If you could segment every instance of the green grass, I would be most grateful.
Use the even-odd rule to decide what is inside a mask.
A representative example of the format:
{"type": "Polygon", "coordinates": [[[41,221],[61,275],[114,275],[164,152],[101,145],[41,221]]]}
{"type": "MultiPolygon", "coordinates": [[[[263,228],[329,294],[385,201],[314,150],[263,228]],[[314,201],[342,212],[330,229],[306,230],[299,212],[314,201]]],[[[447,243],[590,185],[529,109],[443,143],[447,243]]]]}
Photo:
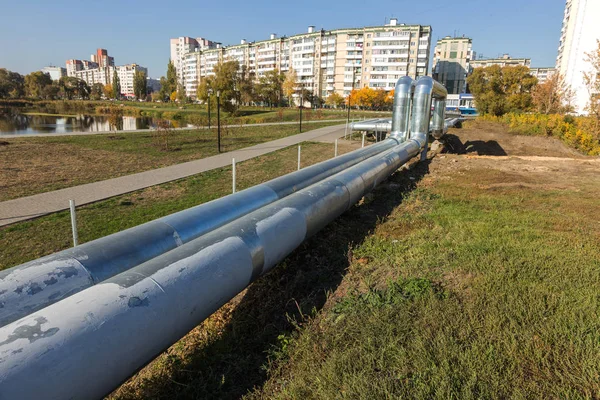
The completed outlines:
{"type": "MultiPolygon", "coordinates": [[[[403,204],[362,243],[353,249],[354,260],[344,280],[346,294],[305,324],[305,328],[293,331],[292,337],[270,362],[268,381],[247,398],[445,398],[598,398],[600,394],[600,257],[598,205],[594,195],[597,185],[582,187],[580,192],[509,189],[485,193],[454,179],[450,184],[437,181],[435,187],[421,188],[406,197],[403,204]]],[[[477,171],[480,178],[486,173],[477,171]]]]}

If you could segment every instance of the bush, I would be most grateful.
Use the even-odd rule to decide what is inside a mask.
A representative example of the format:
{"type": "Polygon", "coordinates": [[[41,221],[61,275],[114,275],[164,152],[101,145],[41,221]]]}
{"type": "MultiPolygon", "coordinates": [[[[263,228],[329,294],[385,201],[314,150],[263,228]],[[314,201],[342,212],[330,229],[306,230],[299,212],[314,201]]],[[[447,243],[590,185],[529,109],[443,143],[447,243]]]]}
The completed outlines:
{"type": "Polygon", "coordinates": [[[588,117],[581,117],[565,116],[557,114],[520,114],[510,113],[500,117],[487,115],[478,117],[485,121],[500,122],[506,124],[512,132],[525,135],[539,135],[556,137],[573,147],[586,154],[594,156],[600,155],[600,127],[595,119],[588,117]]]}

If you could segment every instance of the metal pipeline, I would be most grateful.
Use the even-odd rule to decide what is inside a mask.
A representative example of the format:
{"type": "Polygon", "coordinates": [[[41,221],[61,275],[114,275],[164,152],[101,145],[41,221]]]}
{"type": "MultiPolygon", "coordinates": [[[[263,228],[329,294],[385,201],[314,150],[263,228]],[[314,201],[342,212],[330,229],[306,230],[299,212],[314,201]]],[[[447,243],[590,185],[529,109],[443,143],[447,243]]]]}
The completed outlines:
{"type": "Polygon", "coordinates": [[[379,155],[366,160],[311,186],[244,216],[164,254],[10,324],[0,328],[0,398],[43,399],[92,399],[104,396],[180,338],[259,277],[267,272],[309,237],[347,210],[363,196],[419,152],[423,141],[418,136],[379,155]]]}
{"type": "Polygon", "coordinates": [[[431,108],[433,99],[440,100],[436,102],[437,109],[434,112],[434,117],[432,129],[441,138],[440,130],[443,134],[444,128],[445,107],[440,106],[445,105],[445,101],[447,96],[447,91],[444,86],[430,77],[424,76],[419,79],[416,84],[414,90],[412,106],[412,113],[410,131],[411,138],[418,138],[425,141],[422,146],[421,160],[425,160],[427,153],[427,144],[430,125],[431,108]]]}
{"type": "MultiPolygon", "coordinates": [[[[392,148],[339,169],[325,178],[318,179],[317,174],[299,182],[313,181],[302,188],[292,187],[284,180],[269,188],[275,193],[289,193],[285,197],[248,212],[196,237],[186,236],[187,242],[59,301],[0,328],[0,398],[43,399],[85,399],[102,397],[184,335],[255,280],[267,272],[303,242],[345,211],[402,165],[421,152],[426,152],[432,97],[443,98],[432,79],[423,78],[415,85],[409,139],[399,144],[393,139],[381,143],[397,143],[392,148]]],[[[178,220],[171,219],[171,223],[190,224],[181,212],[178,220]]]]}
{"type": "Polygon", "coordinates": [[[393,111],[391,131],[390,137],[398,137],[401,141],[405,141],[408,137],[411,112],[412,97],[415,86],[415,81],[411,78],[406,76],[399,79],[395,87],[393,111]]]}
{"type": "Polygon", "coordinates": [[[0,327],[19,318],[65,298],[173,249],[246,214],[282,198],[395,146],[399,143],[395,138],[325,161],[234,194],[104,237],[0,272],[0,327]]]}

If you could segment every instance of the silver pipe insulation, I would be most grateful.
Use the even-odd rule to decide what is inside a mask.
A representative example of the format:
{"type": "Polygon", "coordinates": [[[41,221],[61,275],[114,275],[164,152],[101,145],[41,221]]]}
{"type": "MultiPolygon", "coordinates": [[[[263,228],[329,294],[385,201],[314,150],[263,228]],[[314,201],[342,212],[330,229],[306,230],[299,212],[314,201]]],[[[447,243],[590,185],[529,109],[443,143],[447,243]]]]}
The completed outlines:
{"type": "Polygon", "coordinates": [[[398,137],[402,141],[406,140],[408,137],[410,125],[412,97],[416,82],[411,78],[407,76],[400,78],[397,82],[395,88],[392,121],[391,132],[390,137],[398,137]]]}
{"type": "Polygon", "coordinates": [[[267,272],[308,238],[344,212],[398,168],[419,153],[426,139],[417,135],[412,139],[282,199],[244,216],[166,253],[5,326],[0,329],[0,398],[39,399],[95,399],[105,395],[200,323],[259,277],[267,272]]]}
{"type": "Polygon", "coordinates": [[[435,85],[421,79],[415,86],[410,138],[390,149],[362,161],[242,216],[166,252],[0,328],[0,398],[38,399],[85,399],[102,397],[188,332],[259,277],[266,273],[302,243],[344,212],[402,165],[427,148],[430,108],[435,85]]]}
{"type": "Polygon", "coordinates": [[[282,198],[395,146],[400,142],[395,139],[390,139],[314,165],[234,194],[101,238],[0,272],[0,327],[35,311],[54,303],[173,249],[246,214],[282,198]]]}

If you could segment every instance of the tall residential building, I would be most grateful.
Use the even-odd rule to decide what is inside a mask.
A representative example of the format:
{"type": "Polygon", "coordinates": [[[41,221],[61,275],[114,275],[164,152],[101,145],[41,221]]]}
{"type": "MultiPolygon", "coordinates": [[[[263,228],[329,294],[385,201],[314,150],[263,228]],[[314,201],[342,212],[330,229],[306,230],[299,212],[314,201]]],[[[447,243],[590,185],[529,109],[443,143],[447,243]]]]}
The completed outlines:
{"type": "Polygon", "coordinates": [[[470,71],[470,62],[473,58],[472,43],[472,39],[463,37],[456,38],[447,36],[445,38],[438,40],[434,53],[433,70],[433,78],[446,86],[449,94],[455,94],[466,93],[467,86],[466,79],[470,71]]]}
{"type": "Polygon", "coordinates": [[[570,85],[574,94],[573,105],[577,113],[583,114],[590,98],[590,94],[585,86],[583,79],[584,72],[590,71],[590,66],[586,59],[585,54],[593,51],[597,46],[597,41],[600,37],[600,25],[597,20],[600,13],[600,0],[567,0],[563,20],[556,64],[556,69],[564,78],[566,84],[570,85]]]}
{"type": "Polygon", "coordinates": [[[541,67],[539,68],[530,68],[530,74],[538,79],[538,83],[541,84],[545,83],[546,81],[556,73],[556,69],[552,67],[541,67]]]}
{"type": "Polygon", "coordinates": [[[515,59],[506,54],[505,53],[502,57],[490,59],[485,59],[471,60],[470,64],[472,68],[487,67],[494,65],[499,65],[500,67],[511,66],[516,66],[520,65],[523,66],[530,67],[531,63],[531,59],[527,58],[519,58],[515,59]]]}
{"type": "Polygon", "coordinates": [[[243,39],[240,44],[223,47],[215,44],[214,48],[190,51],[181,56],[182,74],[188,96],[194,97],[197,85],[205,77],[214,75],[214,66],[221,62],[237,60],[258,78],[275,69],[285,72],[293,67],[298,77],[297,85],[325,99],[334,92],[346,97],[353,88],[370,87],[392,91],[399,77],[408,75],[414,78],[426,75],[428,70],[431,39],[431,26],[397,24],[397,19],[391,19],[389,24],[382,26],[340,29],[328,31],[316,29],[311,25],[305,33],[279,38],[274,34],[267,40],[256,42],[247,42],[243,39]]]}
{"type": "Polygon", "coordinates": [[[218,44],[200,37],[196,38],[186,37],[170,38],[170,59],[173,63],[177,72],[178,77],[183,83],[184,67],[184,57],[187,53],[201,51],[208,49],[215,48],[218,44]]]}
{"type": "Polygon", "coordinates": [[[148,76],[147,69],[136,64],[130,64],[122,66],[115,66],[114,58],[109,56],[106,49],[97,49],[96,54],[91,55],[91,61],[71,59],[66,61],[66,70],[67,76],[75,77],[83,80],[90,86],[94,84],[99,83],[103,85],[112,84],[113,78],[116,73],[119,78],[122,96],[134,97],[133,82],[136,71],[142,71],[148,76]]]}
{"type": "Polygon", "coordinates": [[[45,73],[49,75],[53,81],[58,81],[62,77],[67,76],[66,69],[66,68],[51,66],[50,66],[42,68],[42,72],[45,73]]]}

